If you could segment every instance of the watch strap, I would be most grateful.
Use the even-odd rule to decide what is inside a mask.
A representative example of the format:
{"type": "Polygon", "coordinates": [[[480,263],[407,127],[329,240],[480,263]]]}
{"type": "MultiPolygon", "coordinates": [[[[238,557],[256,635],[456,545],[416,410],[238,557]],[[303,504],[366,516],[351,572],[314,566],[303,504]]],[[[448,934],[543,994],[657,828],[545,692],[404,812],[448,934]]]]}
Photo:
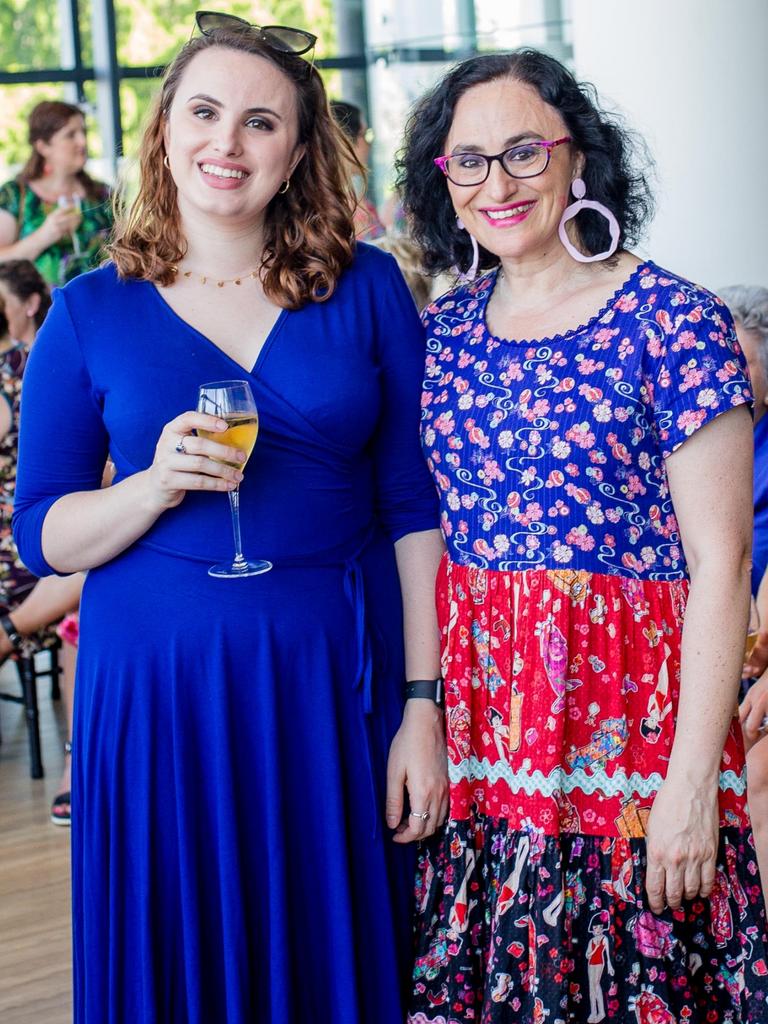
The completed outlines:
{"type": "Polygon", "coordinates": [[[428,680],[410,680],[406,682],[405,694],[406,699],[417,698],[430,699],[439,707],[444,707],[445,701],[445,690],[443,678],[437,678],[428,680]]]}

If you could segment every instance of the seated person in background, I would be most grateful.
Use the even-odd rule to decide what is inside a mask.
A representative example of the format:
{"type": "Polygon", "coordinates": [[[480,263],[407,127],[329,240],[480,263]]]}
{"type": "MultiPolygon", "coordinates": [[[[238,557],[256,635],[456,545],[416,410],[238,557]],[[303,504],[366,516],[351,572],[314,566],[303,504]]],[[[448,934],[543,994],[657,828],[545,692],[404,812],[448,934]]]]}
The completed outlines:
{"type": "Polygon", "coordinates": [[[728,306],[734,318],[738,339],[748,362],[755,400],[754,413],[755,462],[754,467],[754,520],[752,594],[757,606],[759,629],[757,642],[744,667],[745,680],[758,680],[749,687],[739,709],[747,754],[748,798],[763,888],[768,899],[768,742],[765,738],[764,723],[768,714],[768,591],[768,414],[768,288],[737,286],[721,290],[721,296],[728,306]]]}
{"type": "MultiPolygon", "coordinates": [[[[55,632],[49,627],[78,606],[84,577],[81,573],[66,577],[53,576],[40,581],[21,563],[11,531],[11,518],[14,504],[20,403],[23,375],[30,349],[51,303],[46,282],[29,260],[14,260],[0,263],[0,306],[7,324],[9,338],[0,350],[0,391],[5,400],[0,402],[0,664],[15,652],[50,646],[55,640],[55,632]]],[[[65,761],[63,773],[51,811],[52,819],[58,824],[69,824],[70,738],[65,743],[65,761]]],[[[64,658],[60,686],[66,709],[68,738],[71,734],[74,681],[74,661],[68,653],[64,658]]]]}
{"type": "Polygon", "coordinates": [[[367,169],[373,135],[359,107],[347,102],[334,100],[329,104],[334,118],[349,140],[360,167],[352,167],[351,172],[358,200],[358,204],[354,217],[356,236],[358,240],[367,241],[381,237],[385,231],[375,206],[371,199],[367,196],[364,175],[359,171],[367,169]]]}
{"type": "Polygon", "coordinates": [[[32,150],[26,163],[17,177],[0,186],[0,260],[30,259],[50,285],[61,284],[98,265],[102,257],[102,248],[111,230],[113,221],[109,190],[106,185],[91,178],[86,172],[87,148],[84,115],[77,106],[58,101],[45,101],[34,107],[29,118],[29,140],[32,150]]]}

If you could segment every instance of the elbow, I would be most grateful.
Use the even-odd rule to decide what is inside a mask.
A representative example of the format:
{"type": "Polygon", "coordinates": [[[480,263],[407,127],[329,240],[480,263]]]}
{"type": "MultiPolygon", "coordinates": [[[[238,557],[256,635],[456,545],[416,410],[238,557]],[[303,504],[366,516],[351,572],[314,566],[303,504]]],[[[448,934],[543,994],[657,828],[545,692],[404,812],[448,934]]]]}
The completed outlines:
{"type": "Polygon", "coordinates": [[[14,511],[12,522],[13,538],[19,558],[25,567],[35,576],[42,577],[55,574],[56,570],[48,563],[43,552],[40,534],[35,518],[24,512],[14,511]]]}
{"type": "Polygon", "coordinates": [[[711,544],[702,550],[686,551],[686,559],[692,585],[698,578],[716,576],[723,585],[729,584],[738,591],[744,586],[748,591],[751,587],[752,561],[752,539],[749,535],[738,538],[729,538],[728,544],[711,544]]]}

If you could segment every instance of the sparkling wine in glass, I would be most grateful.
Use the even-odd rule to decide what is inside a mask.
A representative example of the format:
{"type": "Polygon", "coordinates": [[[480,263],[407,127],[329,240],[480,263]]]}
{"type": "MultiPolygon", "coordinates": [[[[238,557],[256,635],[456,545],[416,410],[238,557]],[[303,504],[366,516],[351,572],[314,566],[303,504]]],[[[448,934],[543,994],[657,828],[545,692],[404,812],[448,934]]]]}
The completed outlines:
{"type": "MultiPolygon", "coordinates": [[[[228,423],[227,430],[222,432],[198,430],[199,435],[218,443],[234,447],[246,453],[246,460],[241,464],[227,463],[243,470],[256,442],[259,426],[258,412],[250,386],[246,381],[231,380],[214,382],[202,385],[199,390],[198,411],[219,417],[228,423]]],[[[266,560],[247,560],[242,553],[239,507],[239,486],[228,492],[234,537],[235,553],[233,561],[214,565],[208,571],[209,575],[220,578],[235,578],[257,575],[272,570],[272,563],[266,560]]]]}
{"type": "Polygon", "coordinates": [[[71,195],[62,195],[58,197],[57,206],[62,209],[69,209],[73,208],[77,210],[78,214],[77,222],[71,233],[74,254],[78,256],[82,255],[77,230],[82,221],[82,206],[81,197],[75,193],[71,195]]]}

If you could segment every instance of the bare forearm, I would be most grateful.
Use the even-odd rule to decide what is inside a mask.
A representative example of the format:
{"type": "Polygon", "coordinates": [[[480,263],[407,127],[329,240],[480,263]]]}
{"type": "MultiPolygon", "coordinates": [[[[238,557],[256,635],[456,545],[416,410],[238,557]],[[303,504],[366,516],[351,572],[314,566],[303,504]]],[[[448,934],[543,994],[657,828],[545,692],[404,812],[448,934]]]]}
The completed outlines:
{"type": "Polygon", "coordinates": [[[705,782],[716,782],[723,748],[736,705],[744,653],[744,642],[747,628],[750,585],[747,557],[727,564],[714,560],[701,565],[693,574],[682,634],[680,702],[676,730],[669,770],[705,782]]]}
{"type": "Polygon", "coordinates": [[[98,490],[73,493],[62,497],[51,507],[44,521],[42,536],[43,554],[50,565],[59,572],[72,573],[94,568],[117,556],[147,531],[158,518],[162,510],[150,494],[146,472],[140,472],[111,487],[98,490]]]}
{"type": "Polygon", "coordinates": [[[440,642],[435,602],[435,582],[438,566],[444,550],[442,535],[438,529],[407,534],[394,544],[403,598],[406,675],[408,679],[424,679],[435,678],[440,675],[440,642]]]}
{"type": "Polygon", "coordinates": [[[50,246],[50,242],[40,235],[39,230],[8,245],[0,246],[0,262],[9,260],[26,259],[34,261],[44,250],[50,246]]]}

